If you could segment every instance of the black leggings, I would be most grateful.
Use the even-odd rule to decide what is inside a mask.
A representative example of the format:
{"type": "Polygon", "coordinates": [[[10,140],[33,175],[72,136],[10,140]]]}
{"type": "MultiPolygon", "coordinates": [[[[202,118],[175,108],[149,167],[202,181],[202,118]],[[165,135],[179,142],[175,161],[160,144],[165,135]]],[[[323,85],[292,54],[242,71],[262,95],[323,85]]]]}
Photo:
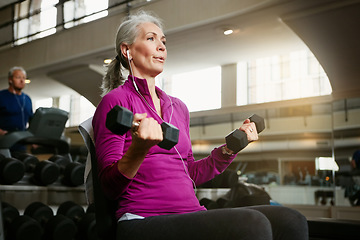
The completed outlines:
{"type": "Polygon", "coordinates": [[[120,240],[215,240],[224,240],[228,239],[235,240],[268,240],[272,239],[281,240],[308,240],[308,227],[306,218],[295,210],[280,206],[268,206],[256,206],[239,208],[219,209],[183,214],[177,214],[148,217],[143,219],[119,221],[117,229],[117,239],[120,240]]]}

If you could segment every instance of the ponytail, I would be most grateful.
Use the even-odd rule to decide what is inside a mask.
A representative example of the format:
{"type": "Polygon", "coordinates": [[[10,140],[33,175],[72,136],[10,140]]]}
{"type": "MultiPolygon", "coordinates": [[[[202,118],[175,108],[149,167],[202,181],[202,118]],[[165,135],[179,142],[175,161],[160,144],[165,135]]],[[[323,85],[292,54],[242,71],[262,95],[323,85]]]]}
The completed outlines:
{"type": "Polygon", "coordinates": [[[121,85],[123,85],[126,79],[123,76],[121,69],[120,60],[119,62],[118,57],[115,57],[107,66],[107,70],[102,82],[101,87],[102,92],[101,96],[103,96],[107,94],[107,93],[121,85]]]}

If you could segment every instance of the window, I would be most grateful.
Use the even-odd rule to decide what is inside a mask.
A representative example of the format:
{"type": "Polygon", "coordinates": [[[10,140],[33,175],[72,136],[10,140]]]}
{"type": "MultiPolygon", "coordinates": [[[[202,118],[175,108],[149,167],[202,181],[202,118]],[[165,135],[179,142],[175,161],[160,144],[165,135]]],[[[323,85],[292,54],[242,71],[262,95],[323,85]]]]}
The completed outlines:
{"type": "Polygon", "coordinates": [[[62,3],[57,0],[26,0],[15,5],[14,16],[14,44],[18,45],[56,33],[56,27],[61,26],[62,22],[56,22],[64,20],[64,28],[69,28],[80,24],[85,23],[107,16],[108,0],[100,0],[96,1],[90,0],[69,0],[62,3]],[[58,14],[63,14],[63,16],[56,17],[60,8],[64,9],[58,14]]]}
{"type": "Polygon", "coordinates": [[[100,0],[96,1],[90,0],[72,0],[64,2],[64,23],[65,21],[64,27],[69,28],[80,24],[89,22],[106,16],[108,15],[108,11],[106,10],[108,7],[108,0],[100,0]]]}
{"type": "Polygon", "coordinates": [[[216,109],[221,107],[221,66],[214,67],[185,73],[177,74],[172,76],[171,94],[176,97],[182,100],[187,106],[190,112],[197,111],[205,110],[216,109]]]}
{"type": "Polygon", "coordinates": [[[18,40],[14,43],[18,45],[27,42],[27,39],[24,38],[28,36],[28,31],[29,19],[25,18],[29,12],[29,4],[30,6],[29,0],[25,1],[15,5],[15,19],[13,19],[19,21],[14,24],[14,38],[18,40]]]}
{"type": "Polygon", "coordinates": [[[335,161],[332,157],[317,157],[315,161],[316,166],[316,170],[331,170],[338,171],[339,169],[339,167],[335,161]]]}
{"type": "Polygon", "coordinates": [[[40,107],[42,107],[49,108],[53,106],[53,99],[51,98],[43,98],[45,99],[37,100],[35,103],[34,110],[35,110],[40,107]]]}
{"type": "Polygon", "coordinates": [[[313,54],[310,51],[304,50],[302,51],[292,52],[286,55],[280,55],[253,60],[251,61],[238,63],[237,96],[237,105],[242,105],[292,99],[331,94],[331,87],[328,79],[323,69],[313,54]]]}
{"type": "Polygon", "coordinates": [[[36,0],[31,1],[29,0],[24,1],[15,5],[14,30],[15,45],[19,45],[27,42],[33,40],[47,36],[52,34],[56,32],[56,28],[57,10],[55,6],[59,1],[57,0],[46,0],[48,1],[36,0]]]}

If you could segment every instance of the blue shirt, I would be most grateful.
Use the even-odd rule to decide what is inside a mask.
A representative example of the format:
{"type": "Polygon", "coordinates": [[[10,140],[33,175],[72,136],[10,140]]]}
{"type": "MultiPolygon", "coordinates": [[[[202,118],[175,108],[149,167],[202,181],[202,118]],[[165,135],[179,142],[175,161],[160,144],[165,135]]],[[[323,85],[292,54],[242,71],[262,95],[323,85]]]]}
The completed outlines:
{"type": "Polygon", "coordinates": [[[32,104],[30,97],[24,93],[21,93],[21,95],[14,94],[8,91],[8,89],[0,90],[0,129],[10,131],[8,132],[17,131],[21,131],[26,130],[26,127],[29,120],[33,115],[32,104]]]}

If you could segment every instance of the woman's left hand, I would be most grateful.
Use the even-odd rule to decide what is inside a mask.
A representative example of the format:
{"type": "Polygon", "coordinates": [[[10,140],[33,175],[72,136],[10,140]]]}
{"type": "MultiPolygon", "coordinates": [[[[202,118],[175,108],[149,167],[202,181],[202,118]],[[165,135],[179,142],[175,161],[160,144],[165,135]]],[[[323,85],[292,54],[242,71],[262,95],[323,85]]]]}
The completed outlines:
{"type": "Polygon", "coordinates": [[[258,139],[258,135],[255,123],[254,122],[250,122],[250,119],[246,119],[243,123],[243,124],[239,129],[247,134],[247,138],[249,143],[253,141],[259,140],[258,139]]]}

